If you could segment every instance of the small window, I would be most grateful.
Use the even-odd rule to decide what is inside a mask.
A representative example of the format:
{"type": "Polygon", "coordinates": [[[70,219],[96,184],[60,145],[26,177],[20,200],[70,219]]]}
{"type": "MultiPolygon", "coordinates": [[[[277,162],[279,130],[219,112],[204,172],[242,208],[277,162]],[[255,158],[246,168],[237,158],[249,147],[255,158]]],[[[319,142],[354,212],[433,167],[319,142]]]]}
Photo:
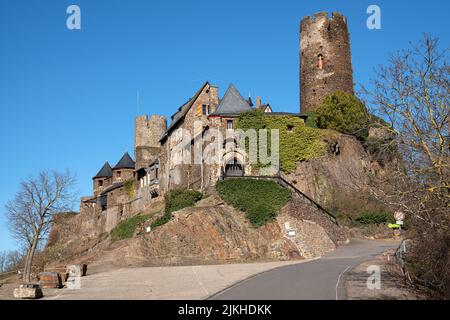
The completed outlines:
{"type": "Polygon", "coordinates": [[[322,54],[319,54],[317,60],[317,66],[319,70],[322,70],[323,68],[324,63],[324,59],[322,54]]]}
{"type": "Polygon", "coordinates": [[[99,187],[102,187],[103,185],[103,180],[99,180],[98,183],[99,187]]]}
{"type": "Polygon", "coordinates": [[[210,106],[208,105],[202,105],[202,115],[209,115],[210,113],[210,106]]]}
{"type": "Polygon", "coordinates": [[[117,171],[117,177],[119,177],[120,179],[121,175],[121,171],[117,171]]]}
{"type": "Polygon", "coordinates": [[[233,120],[227,120],[227,129],[233,129],[233,120]]]}
{"type": "Polygon", "coordinates": [[[293,132],[294,128],[294,126],[292,125],[288,125],[287,128],[288,132],[293,132]]]}

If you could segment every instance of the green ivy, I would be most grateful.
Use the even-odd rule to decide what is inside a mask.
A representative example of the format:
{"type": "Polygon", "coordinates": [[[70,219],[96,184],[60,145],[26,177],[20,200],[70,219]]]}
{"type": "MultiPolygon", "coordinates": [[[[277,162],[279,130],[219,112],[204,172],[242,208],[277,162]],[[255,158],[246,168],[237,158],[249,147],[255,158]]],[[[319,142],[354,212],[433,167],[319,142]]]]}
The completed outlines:
{"type": "Polygon", "coordinates": [[[216,189],[223,200],[234,207],[244,212],[248,219],[254,227],[259,227],[274,219],[279,211],[291,198],[291,190],[283,188],[273,181],[267,180],[245,179],[231,179],[229,180],[219,181],[216,185],[216,189]]]}
{"type": "Polygon", "coordinates": [[[309,112],[303,113],[308,116],[307,117],[305,124],[307,126],[313,128],[318,128],[317,123],[317,114],[315,112],[311,111],[309,112]]]}
{"type": "Polygon", "coordinates": [[[126,181],[125,181],[123,185],[124,185],[124,189],[127,194],[129,198],[133,198],[135,195],[135,181],[134,179],[130,179],[126,181]]]}
{"type": "MultiPolygon", "coordinates": [[[[294,170],[298,161],[305,161],[320,157],[326,152],[327,144],[323,141],[330,133],[329,131],[321,130],[312,127],[306,126],[302,119],[292,116],[285,115],[279,116],[273,116],[267,115],[261,110],[253,110],[241,114],[237,122],[237,128],[244,130],[253,129],[257,130],[264,129],[278,129],[280,136],[280,167],[283,172],[290,172],[294,170]]],[[[268,136],[268,146],[270,154],[270,133],[268,136]]]]}

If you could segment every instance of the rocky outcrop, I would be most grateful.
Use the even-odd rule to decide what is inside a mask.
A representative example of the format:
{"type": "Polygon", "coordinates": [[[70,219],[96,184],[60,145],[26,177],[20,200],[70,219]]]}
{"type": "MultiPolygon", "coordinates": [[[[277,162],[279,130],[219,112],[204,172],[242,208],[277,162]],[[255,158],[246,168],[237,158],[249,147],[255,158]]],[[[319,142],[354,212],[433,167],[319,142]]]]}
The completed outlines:
{"type": "Polygon", "coordinates": [[[88,263],[94,270],[103,264],[116,267],[138,266],[185,265],[207,264],[261,261],[273,261],[312,258],[320,256],[336,248],[335,228],[339,228],[332,223],[317,210],[307,205],[303,207],[294,204],[303,200],[295,198],[282,209],[277,219],[259,228],[254,228],[243,213],[224,203],[217,195],[214,194],[197,203],[195,207],[187,208],[173,213],[173,218],[167,223],[151,231],[130,239],[111,243],[105,241],[70,262],[79,263],[88,263]],[[317,219],[305,219],[309,216],[306,211],[317,219]],[[294,237],[290,232],[293,228],[296,232],[294,237]],[[286,229],[286,221],[291,225],[286,229]]]}
{"type": "Polygon", "coordinates": [[[384,169],[366,153],[360,142],[353,136],[338,134],[337,139],[334,143],[330,143],[330,149],[327,154],[317,159],[298,163],[295,170],[291,173],[284,175],[284,178],[293,184],[297,188],[325,207],[331,207],[335,196],[342,192],[352,192],[363,189],[369,184],[370,175],[374,173],[379,174],[383,173],[384,169]]]}

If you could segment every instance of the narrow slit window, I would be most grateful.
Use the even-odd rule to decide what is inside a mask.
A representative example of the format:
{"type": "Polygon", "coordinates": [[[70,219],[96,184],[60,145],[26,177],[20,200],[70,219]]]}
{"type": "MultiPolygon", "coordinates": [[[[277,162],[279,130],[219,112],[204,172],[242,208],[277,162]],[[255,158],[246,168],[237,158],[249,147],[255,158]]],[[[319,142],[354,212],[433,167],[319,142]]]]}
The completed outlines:
{"type": "Polygon", "coordinates": [[[317,66],[319,70],[322,70],[324,65],[324,59],[322,54],[319,54],[317,60],[317,66]]]}

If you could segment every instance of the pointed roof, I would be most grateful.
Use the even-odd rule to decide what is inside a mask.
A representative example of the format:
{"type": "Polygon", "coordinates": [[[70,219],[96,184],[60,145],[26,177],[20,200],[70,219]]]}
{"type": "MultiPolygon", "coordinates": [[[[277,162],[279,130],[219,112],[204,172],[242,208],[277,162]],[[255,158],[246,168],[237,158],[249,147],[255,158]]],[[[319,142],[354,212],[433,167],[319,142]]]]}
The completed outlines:
{"type": "Polygon", "coordinates": [[[122,157],[120,160],[113,169],[134,169],[135,167],[135,163],[128,153],[127,151],[122,157]]]}
{"type": "Polygon", "coordinates": [[[251,105],[250,107],[249,102],[244,99],[233,84],[230,84],[226,92],[220,102],[213,115],[234,115],[239,114],[243,112],[252,110],[251,105]]]}
{"type": "Polygon", "coordinates": [[[93,177],[93,179],[100,178],[107,178],[112,177],[112,169],[109,163],[110,162],[105,162],[105,163],[98,173],[93,177]]]}
{"type": "Polygon", "coordinates": [[[205,82],[200,89],[196,92],[194,96],[188,100],[188,101],[178,108],[177,112],[172,115],[171,118],[171,122],[169,127],[161,138],[160,141],[164,140],[169,134],[176,126],[186,115],[191,108],[194,103],[198,98],[204,89],[206,87],[210,85],[209,82],[205,82]]]}

